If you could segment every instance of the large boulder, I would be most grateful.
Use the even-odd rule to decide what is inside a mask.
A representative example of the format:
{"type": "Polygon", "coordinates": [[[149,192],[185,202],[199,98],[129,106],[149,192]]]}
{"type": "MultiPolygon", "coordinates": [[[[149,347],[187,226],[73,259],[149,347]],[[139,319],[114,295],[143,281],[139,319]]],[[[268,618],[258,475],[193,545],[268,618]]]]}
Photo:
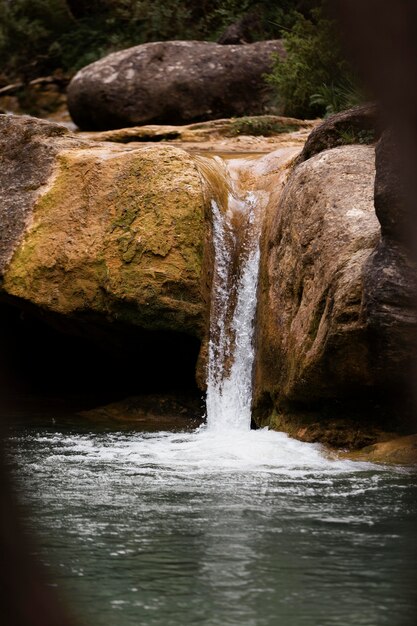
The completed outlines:
{"type": "Polygon", "coordinates": [[[416,311],[416,262],[406,242],[406,212],[393,143],[385,136],[377,146],[376,175],[375,181],[375,149],[371,146],[351,145],[320,151],[294,167],[278,203],[272,203],[266,218],[263,235],[256,344],[258,348],[255,366],[254,407],[256,420],[308,441],[322,441],[336,446],[361,447],[387,437],[382,431],[412,432],[416,427],[410,378],[415,372],[417,316],[416,311]]]}
{"type": "Polygon", "coordinates": [[[74,76],[68,88],[68,106],[74,122],[83,130],[104,130],[151,123],[177,124],[226,117],[270,113],[270,91],[263,77],[271,68],[273,54],[284,54],[281,41],[264,41],[242,46],[238,45],[223,46],[215,43],[196,41],[173,41],[148,43],[111,54],[85,67],[74,76]]]}
{"type": "Polygon", "coordinates": [[[207,199],[204,181],[192,157],[179,148],[159,145],[144,147],[92,142],[72,136],[63,128],[34,119],[0,116],[0,189],[2,194],[0,206],[2,227],[0,244],[1,278],[0,297],[69,319],[107,325],[115,322],[144,329],[181,332],[200,337],[205,327],[206,299],[202,277],[207,199]]]}
{"type": "Polygon", "coordinates": [[[294,169],[285,187],[278,206],[272,206],[266,220],[263,236],[257,328],[257,354],[255,372],[255,411],[259,419],[275,410],[283,410],[290,405],[302,405],[310,407],[327,399],[348,397],[374,385],[366,320],[363,307],[363,269],[379,238],[379,225],[373,207],[374,171],[374,148],[366,146],[344,146],[322,152],[294,169]]]}

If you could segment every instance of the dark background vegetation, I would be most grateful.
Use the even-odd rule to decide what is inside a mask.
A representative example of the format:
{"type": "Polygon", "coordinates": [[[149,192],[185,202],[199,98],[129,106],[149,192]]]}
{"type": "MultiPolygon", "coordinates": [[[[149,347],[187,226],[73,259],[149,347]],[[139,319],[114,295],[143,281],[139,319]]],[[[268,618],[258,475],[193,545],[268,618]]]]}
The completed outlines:
{"type": "Polygon", "coordinates": [[[328,14],[323,0],[205,0],[198,2],[194,0],[0,0],[0,89],[16,81],[26,84],[40,77],[51,76],[65,84],[78,69],[113,51],[151,41],[172,40],[200,40],[217,41],[229,26],[238,22],[243,41],[247,43],[258,40],[284,38],[288,55],[285,62],[276,60],[273,72],[267,79],[275,90],[278,103],[285,114],[301,117],[316,117],[337,111],[356,103],[359,97],[354,78],[340,52],[335,23],[328,14]]]}

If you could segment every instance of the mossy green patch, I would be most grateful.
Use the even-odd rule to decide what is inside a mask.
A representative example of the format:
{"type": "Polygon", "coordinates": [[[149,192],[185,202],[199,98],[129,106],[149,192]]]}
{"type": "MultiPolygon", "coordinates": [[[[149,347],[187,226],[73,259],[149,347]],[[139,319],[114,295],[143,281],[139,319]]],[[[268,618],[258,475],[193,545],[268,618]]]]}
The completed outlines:
{"type": "Polygon", "coordinates": [[[78,148],[61,154],[49,189],[39,197],[33,209],[33,220],[22,243],[16,251],[4,278],[4,289],[10,294],[30,301],[44,308],[70,315],[82,311],[98,313],[129,323],[151,328],[187,331],[199,335],[203,331],[204,303],[200,292],[204,231],[205,199],[201,178],[191,157],[183,151],[173,147],[157,146],[129,149],[108,145],[87,149],[78,148]]]}
{"type": "Polygon", "coordinates": [[[284,123],[277,120],[275,116],[249,116],[247,117],[243,117],[232,120],[229,132],[230,136],[246,135],[257,136],[270,136],[292,132],[299,130],[299,126],[294,124],[284,123]]]}

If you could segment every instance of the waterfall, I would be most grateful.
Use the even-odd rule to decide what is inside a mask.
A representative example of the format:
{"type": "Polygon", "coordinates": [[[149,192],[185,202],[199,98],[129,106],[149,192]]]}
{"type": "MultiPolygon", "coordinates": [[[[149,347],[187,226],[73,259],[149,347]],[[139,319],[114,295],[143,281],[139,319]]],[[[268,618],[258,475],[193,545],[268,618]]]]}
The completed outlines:
{"type": "Polygon", "coordinates": [[[236,185],[231,184],[226,206],[220,206],[216,200],[211,200],[212,212],[214,254],[214,267],[211,314],[207,384],[207,425],[210,430],[220,430],[233,429],[241,431],[250,431],[252,392],[252,373],[254,358],[253,336],[254,332],[254,319],[256,311],[260,250],[259,243],[261,223],[261,210],[264,204],[262,192],[248,191],[243,196],[237,192],[236,185]]]}

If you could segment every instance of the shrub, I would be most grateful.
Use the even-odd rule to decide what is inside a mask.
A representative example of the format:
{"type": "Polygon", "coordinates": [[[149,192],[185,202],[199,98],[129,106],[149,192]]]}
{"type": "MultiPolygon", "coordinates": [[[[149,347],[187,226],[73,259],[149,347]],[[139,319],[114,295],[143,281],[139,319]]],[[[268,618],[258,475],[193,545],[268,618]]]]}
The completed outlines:
{"type": "Polygon", "coordinates": [[[279,38],[283,24],[288,24],[287,16],[297,0],[280,0],[278,8],[266,0],[204,0],[197,2],[190,0],[15,0],[0,0],[0,54],[2,71],[12,80],[17,77],[27,80],[61,69],[71,74],[81,67],[113,51],[149,41],[180,39],[197,39],[216,40],[225,28],[242,16],[252,13],[254,17],[250,32],[254,39],[279,38]]]}
{"type": "Polygon", "coordinates": [[[332,83],[330,85],[324,84],[320,86],[317,92],[310,97],[310,105],[313,106],[319,105],[324,111],[324,117],[355,106],[361,103],[363,99],[362,95],[356,86],[348,78],[344,80],[342,79],[338,84],[332,83]]]}
{"type": "Polygon", "coordinates": [[[0,57],[2,70],[5,74],[14,75],[29,79],[48,71],[54,63],[54,54],[50,55],[49,48],[72,24],[72,19],[64,0],[14,0],[10,3],[6,0],[0,0],[0,57]]]}
{"type": "Polygon", "coordinates": [[[351,70],[341,53],[334,22],[328,18],[324,5],[312,10],[307,17],[299,13],[296,14],[292,28],[283,34],[284,42],[287,55],[285,59],[276,58],[272,72],[267,78],[268,82],[275,87],[279,106],[285,114],[301,118],[320,116],[346,108],[357,103],[360,99],[351,70]]]}

